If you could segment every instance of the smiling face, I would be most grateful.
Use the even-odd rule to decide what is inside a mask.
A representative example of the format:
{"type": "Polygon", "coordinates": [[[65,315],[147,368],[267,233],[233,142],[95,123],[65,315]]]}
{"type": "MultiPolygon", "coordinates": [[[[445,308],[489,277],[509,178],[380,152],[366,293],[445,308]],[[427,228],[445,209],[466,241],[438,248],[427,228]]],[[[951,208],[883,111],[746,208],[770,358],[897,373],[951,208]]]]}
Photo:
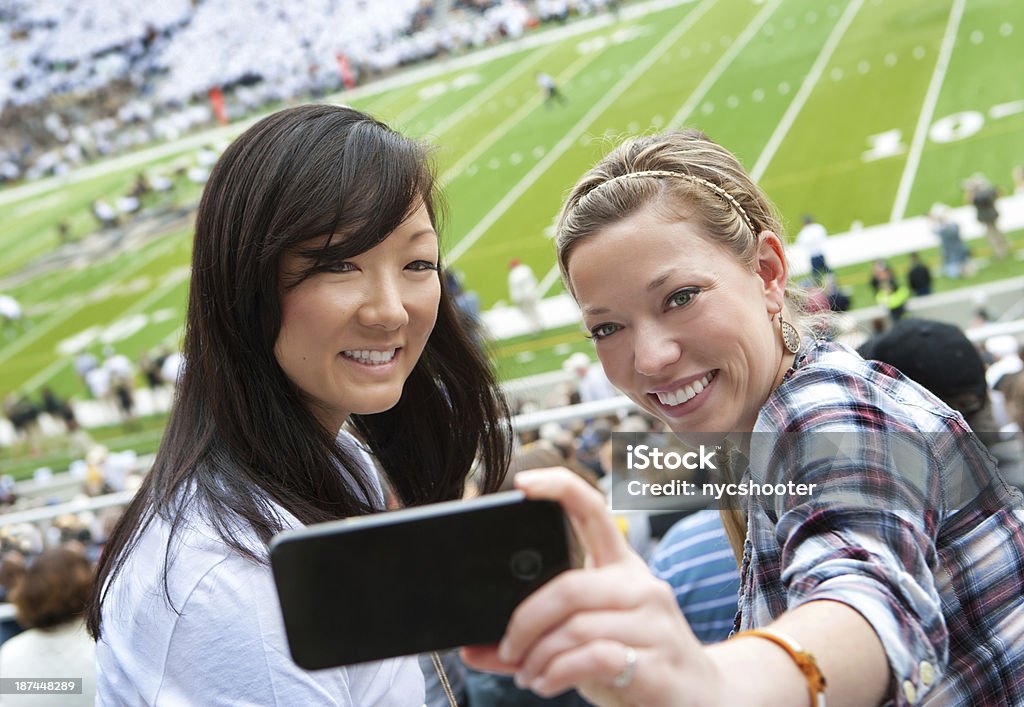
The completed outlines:
{"type": "MultiPolygon", "coordinates": [[[[343,262],[334,263],[329,271],[316,272],[292,287],[282,286],[280,331],[273,351],[287,377],[303,391],[314,414],[328,430],[337,431],[349,414],[373,414],[389,409],[399,402],[405,382],[420,357],[436,321],[441,292],[438,274],[438,238],[426,208],[421,205],[380,244],[343,262]]],[[[282,283],[292,282],[311,265],[307,258],[295,252],[283,255],[280,268],[282,283]]]]}
{"type": "Polygon", "coordinates": [[[643,408],[665,422],[676,433],[716,433],[744,432],[752,430],[759,408],[780,380],[791,357],[784,357],[775,316],[782,310],[786,273],[780,241],[772,232],[761,233],[757,262],[749,267],[720,245],[703,236],[693,220],[668,220],[652,207],[646,207],[578,242],[568,261],[568,275],[601,362],[610,381],[643,408]]]}

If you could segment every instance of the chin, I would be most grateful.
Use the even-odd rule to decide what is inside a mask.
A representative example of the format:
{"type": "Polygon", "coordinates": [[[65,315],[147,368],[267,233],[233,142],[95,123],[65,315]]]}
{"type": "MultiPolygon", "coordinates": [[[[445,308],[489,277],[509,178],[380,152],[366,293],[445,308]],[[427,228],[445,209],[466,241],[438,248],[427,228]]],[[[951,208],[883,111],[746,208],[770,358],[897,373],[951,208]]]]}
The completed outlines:
{"type": "Polygon", "coordinates": [[[398,404],[401,395],[390,397],[372,401],[367,401],[364,405],[354,406],[352,413],[360,415],[370,415],[382,413],[392,409],[398,404]]]}

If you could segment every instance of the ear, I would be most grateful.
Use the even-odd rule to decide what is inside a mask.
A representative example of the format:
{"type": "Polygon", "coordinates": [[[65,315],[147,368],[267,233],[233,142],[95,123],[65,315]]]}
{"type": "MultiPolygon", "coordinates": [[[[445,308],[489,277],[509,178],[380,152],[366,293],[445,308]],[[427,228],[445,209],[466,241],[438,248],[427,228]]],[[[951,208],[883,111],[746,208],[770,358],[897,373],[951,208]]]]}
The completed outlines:
{"type": "Polygon", "coordinates": [[[771,316],[782,311],[788,277],[788,268],[781,239],[773,232],[765,230],[760,234],[755,272],[761,278],[767,311],[771,316]]]}

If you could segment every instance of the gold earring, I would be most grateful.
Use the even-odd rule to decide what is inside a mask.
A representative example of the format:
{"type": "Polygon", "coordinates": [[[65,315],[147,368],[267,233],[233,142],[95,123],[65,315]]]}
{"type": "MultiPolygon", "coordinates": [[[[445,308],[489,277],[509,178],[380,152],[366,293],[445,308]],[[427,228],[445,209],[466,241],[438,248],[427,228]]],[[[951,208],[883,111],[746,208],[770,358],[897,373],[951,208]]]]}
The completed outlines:
{"type": "Polygon", "coordinates": [[[781,336],[785,347],[790,354],[795,354],[800,350],[801,342],[799,333],[793,325],[783,319],[780,311],[779,315],[781,336]]]}

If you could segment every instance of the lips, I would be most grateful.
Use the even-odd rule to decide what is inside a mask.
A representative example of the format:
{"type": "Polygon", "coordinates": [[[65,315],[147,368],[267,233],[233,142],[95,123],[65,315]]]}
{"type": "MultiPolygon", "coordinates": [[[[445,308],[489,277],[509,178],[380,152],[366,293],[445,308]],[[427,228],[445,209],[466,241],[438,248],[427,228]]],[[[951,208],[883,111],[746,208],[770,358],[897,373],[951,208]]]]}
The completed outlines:
{"type": "Polygon", "coordinates": [[[701,393],[714,379],[717,375],[717,369],[709,372],[699,378],[677,388],[669,391],[653,391],[648,394],[657,398],[662,405],[670,407],[674,407],[682,405],[688,402],[701,393]]]}

